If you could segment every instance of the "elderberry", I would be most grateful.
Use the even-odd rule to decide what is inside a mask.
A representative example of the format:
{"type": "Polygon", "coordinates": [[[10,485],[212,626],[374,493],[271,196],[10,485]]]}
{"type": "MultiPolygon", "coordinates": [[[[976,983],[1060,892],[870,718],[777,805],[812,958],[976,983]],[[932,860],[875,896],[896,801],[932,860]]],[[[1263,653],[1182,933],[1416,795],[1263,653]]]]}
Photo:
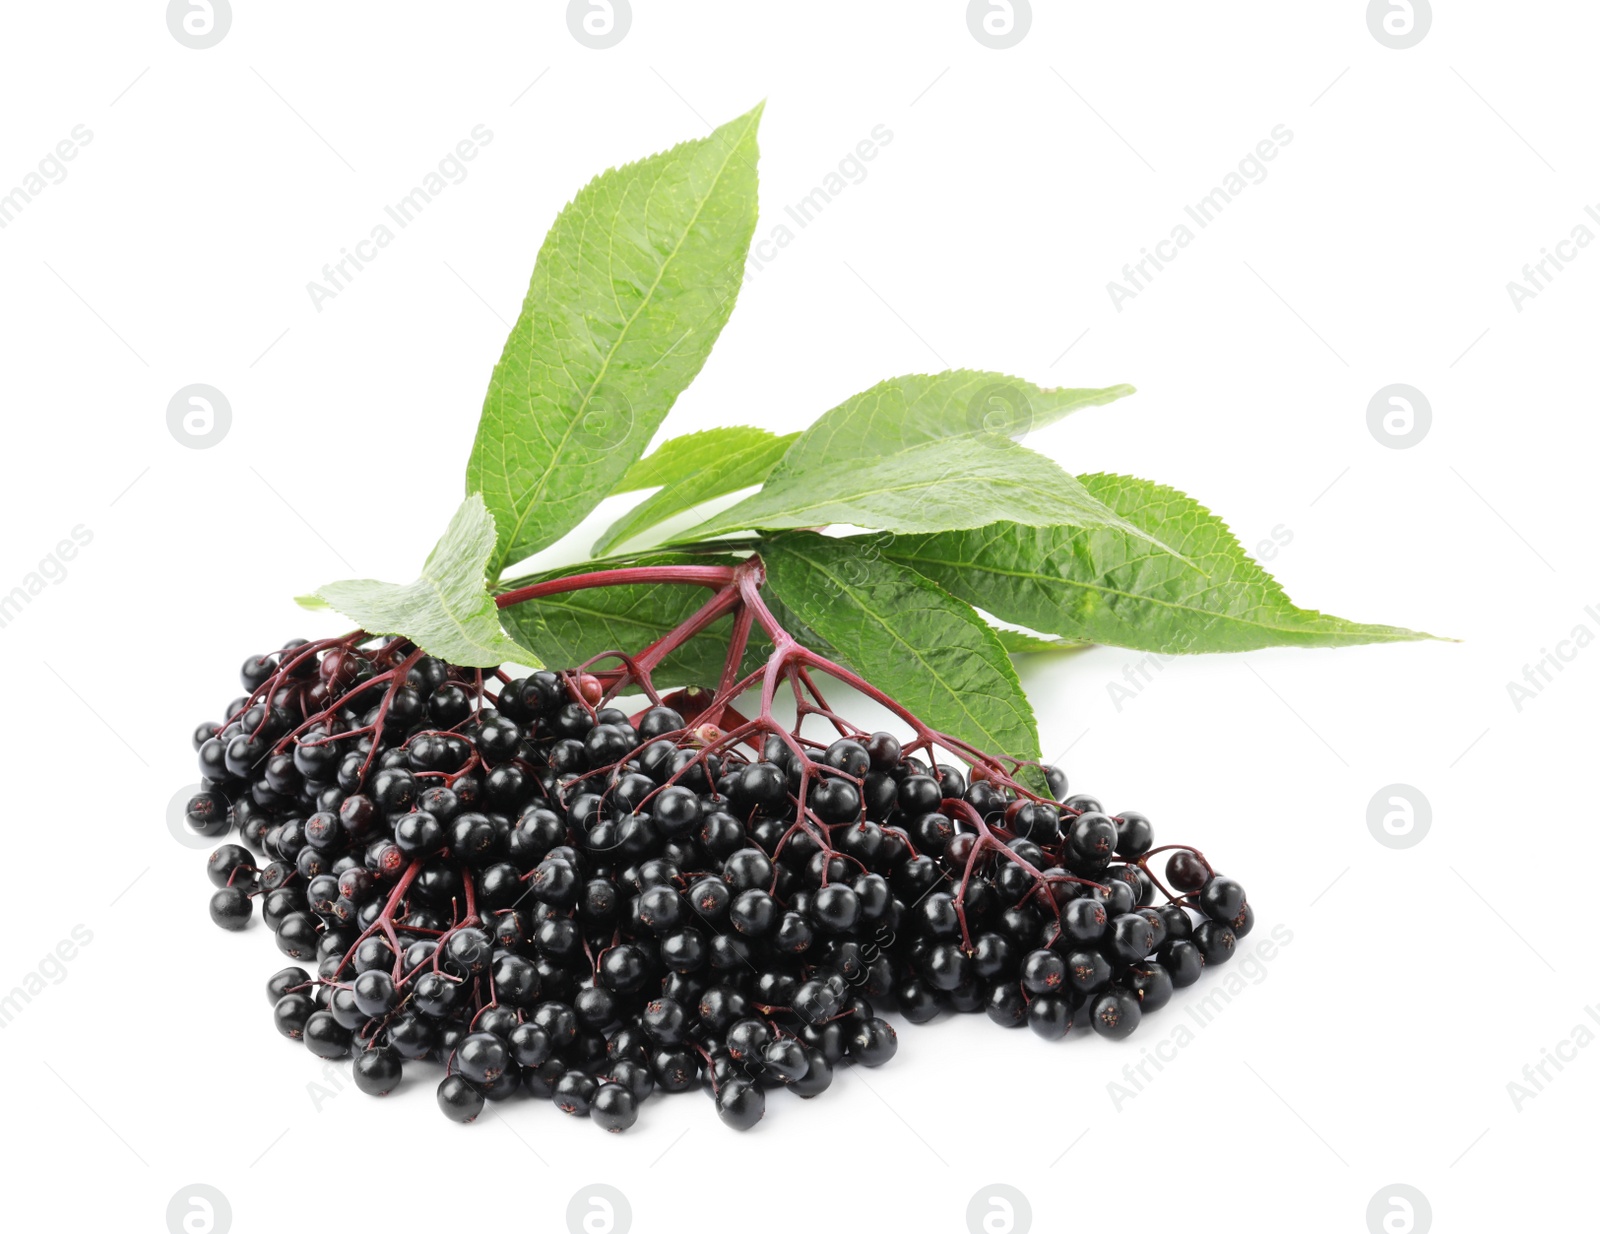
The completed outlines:
{"type": "Polygon", "coordinates": [[[185,812],[191,829],[219,839],[206,861],[210,917],[229,931],[250,928],[256,906],[290,964],[266,982],[274,1028],[321,1059],[348,1061],[357,1088],[382,1097],[418,1066],[445,1068],[435,1096],[446,1117],[471,1123],[489,1102],[532,1095],[614,1133],[628,1130],[657,1093],[705,1089],[724,1123],[743,1130],[760,1121],[775,1087],[809,1098],[827,1090],[840,1067],[884,1065],[899,1047],[886,1011],[918,1024],[948,1013],[977,1013],[1052,1041],[1086,1029],[1117,1040],[1237,951],[1256,921],[1243,887],[1190,848],[1157,849],[1150,819],[1068,791],[1060,769],[1043,768],[1051,800],[1041,800],[989,758],[959,767],[921,741],[841,725],[819,742],[764,718],[751,738],[722,737],[730,718],[703,715],[711,693],[688,691],[623,708],[610,672],[540,672],[509,680],[427,656],[402,639],[305,642],[246,659],[241,675],[247,694],[190,734],[206,782],[185,812]]]}

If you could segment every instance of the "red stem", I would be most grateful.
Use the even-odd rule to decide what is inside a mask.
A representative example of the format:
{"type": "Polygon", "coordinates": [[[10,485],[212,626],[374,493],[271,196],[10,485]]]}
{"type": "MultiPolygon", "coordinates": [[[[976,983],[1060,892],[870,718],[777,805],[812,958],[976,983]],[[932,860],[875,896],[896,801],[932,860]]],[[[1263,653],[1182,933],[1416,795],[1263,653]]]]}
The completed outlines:
{"type": "Polygon", "coordinates": [[[497,606],[502,609],[523,602],[590,588],[633,584],[686,583],[716,588],[723,587],[734,581],[736,567],[659,566],[626,568],[577,574],[530,585],[500,594],[496,598],[497,606]]]}

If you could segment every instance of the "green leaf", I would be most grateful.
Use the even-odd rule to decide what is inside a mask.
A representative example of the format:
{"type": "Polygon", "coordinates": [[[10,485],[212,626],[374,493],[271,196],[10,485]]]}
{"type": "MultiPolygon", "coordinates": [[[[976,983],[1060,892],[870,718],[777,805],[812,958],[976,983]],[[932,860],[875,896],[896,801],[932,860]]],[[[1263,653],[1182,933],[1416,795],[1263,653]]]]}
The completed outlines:
{"type": "Polygon", "coordinates": [[[759,428],[748,426],[726,426],[686,434],[668,439],[650,454],[634,463],[612,490],[613,494],[622,494],[659,486],[668,486],[694,478],[705,469],[718,467],[728,454],[771,455],[774,464],[800,434],[796,433],[781,437],[759,428]]]}
{"type": "Polygon", "coordinates": [[[484,571],[495,544],[495,523],[482,498],[475,493],[464,500],[426,561],[417,581],[403,585],[370,580],[347,580],[328,584],[298,601],[308,608],[334,608],[372,635],[407,637],[428,653],[461,666],[493,667],[509,661],[537,667],[529,652],[504,634],[494,599],[485,588],[484,571]]]}
{"type": "Polygon", "coordinates": [[[1273,577],[1245,553],[1225,524],[1207,509],[1176,489],[1131,477],[1099,474],[1081,477],[1087,491],[1134,524],[1173,546],[1192,566],[1116,529],[1044,528],[1004,524],[938,535],[889,537],[874,541],[882,552],[1002,620],[1070,638],[1170,654],[1249,650],[1273,645],[1332,646],[1425,639],[1433,636],[1390,626],[1361,624],[1295,607],[1273,577]]]}
{"type": "Polygon", "coordinates": [[[841,523],[901,532],[928,532],[975,527],[1002,520],[1030,525],[1124,526],[1119,518],[1084,491],[1080,483],[1049,459],[1014,442],[1007,436],[1052,422],[1080,407],[1107,402],[1132,391],[1127,385],[1100,390],[1045,390],[1002,374],[960,371],[890,379],[831,410],[795,441],[756,494],[681,535],[680,540],[700,539],[751,528],[782,529],[841,523]]]}
{"type": "Polygon", "coordinates": [[[894,452],[927,442],[983,434],[1015,438],[1053,423],[1082,408],[1103,405],[1134,393],[1132,385],[1120,385],[1099,389],[1045,389],[1002,373],[967,370],[953,370],[931,375],[908,375],[886,380],[828,411],[806,430],[774,471],[774,479],[830,462],[854,461],[863,453],[894,452]]]}
{"type": "Polygon", "coordinates": [[[994,754],[1035,760],[1040,754],[1035,720],[1011,662],[995,631],[972,610],[911,570],[863,551],[860,540],[828,539],[808,532],[770,538],[761,548],[771,591],[830,644],[838,658],[929,726],[994,754]]]}
{"type": "MultiPolygon", "coordinates": [[[[593,588],[513,605],[501,611],[506,625],[548,664],[573,667],[604,653],[619,650],[633,656],[689,619],[713,593],[706,588],[667,583],[593,588]]],[[[697,685],[713,689],[720,680],[726,656],[731,620],[724,618],[668,657],[652,676],[657,688],[697,685]]],[[[638,558],[634,566],[731,564],[731,560],[673,554],[657,554],[638,558]]],[[[518,580],[519,586],[587,571],[582,564],[518,580]]],[[[752,636],[753,649],[746,663],[753,665],[757,654],[763,659],[771,647],[752,636]]]]}
{"type": "Polygon", "coordinates": [[[598,176],[561,212],[541,248],[523,307],[492,376],[467,471],[467,490],[482,493],[498,524],[493,572],[545,548],[577,525],[640,455],[678,396],[700,371],[736,300],[757,215],[756,136],[761,106],[707,136],[598,176]]]}
{"type": "Polygon", "coordinates": [[[762,482],[798,434],[781,437],[758,428],[740,426],[711,429],[670,439],[645,458],[633,464],[613,491],[620,494],[658,486],[660,490],[614,522],[590,550],[596,557],[669,518],[715,498],[762,482]]]}
{"type": "Polygon", "coordinates": [[[1047,638],[1021,631],[996,627],[995,632],[1002,646],[1010,655],[1045,653],[1056,653],[1080,651],[1092,645],[1075,639],[1047,638]]]}

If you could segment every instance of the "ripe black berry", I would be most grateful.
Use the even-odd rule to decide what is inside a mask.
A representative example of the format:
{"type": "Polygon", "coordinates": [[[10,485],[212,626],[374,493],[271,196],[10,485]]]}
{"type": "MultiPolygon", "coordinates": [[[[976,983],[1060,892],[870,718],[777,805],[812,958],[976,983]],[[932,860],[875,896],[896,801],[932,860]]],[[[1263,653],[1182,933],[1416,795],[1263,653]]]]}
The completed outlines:
{"type": "Polygon", "coordinates": [[[838,884],[832,884],[820,889],[812,900],[811,913],[819,923],[829,930],[843,934],[853,929],[862,916],[862,906],[860,898],[852,888],[838,884]]]}
{"type": "Polygon", "coordinates": [[[1105,936],[1110,921],[1105,903],[1097,899],[1081,897],[1069,902],[1062,911],[1060,921],[1062,930],[1071,941],[1082,943],[1095,943],[1105,936]]]}
{"type": "Polygon", "coordinates": [[[1246,902],[1245,889],[1235,880],[1221,876],[1210,879],[1201,889],[1199,898],[1200,910],[1214,921],[1231,923],[1243,912],[1246,902]]]}
{"type": "Polygon", "coordinates": [[[1052,950],[1034,950],[1025,957],[1022,968],[1022,984],[1033,995],[1047,995],[1060,993],[1066,985],[1067,975],[1067,965],[1062,956],[1052,950]]]}
{"type": "Polygon", "coordinates": [[[1139,1001],[1143,1013],[1153,1012],[1166,1004],[1172,997],[1174,990],[1174,981],[1165,968],[1155,960],[1145,960],[1131,965],[1128,974],[1128,988],[1139,1001]]]}
{"type": "Polygon", "coordinates": [[[307,1047],[313,1054],[326,1059],[343,1058],[350,1052],[351,1034],[329,1011],[316,1011],[306,1020],[302,1035],[307,1047]]]}
{"type": "Polygon", "coordinates": [[[316,1009],[309,995],[304,993],[288,993],[281,996],[274,1005],[274,1023],[280,1033],[286,1037],[298,1040],[303,1038],[306,1022],[316,1009]]]}
{"type": "Polygon", "coordinates": [[[1119,1040],[1131,1034],[1138,1026],[1142,1014],[1139,1000],[1130,990],[1114,988],[1094,998],[1089,1021],[1095,1032],[1104,1037],[1119,1040]]]}
{"type": "Polygon", "coordinates": [[[599,1086],[597,1080],[586,1072],[568,1069],[553,1086],[552,1099],[559,1109],[568,1114],[580,1117],[588,1115],[599,1086]]]}
{"type": "Polygon", "coordinates": [[[1214,966],[1224,963],[1232,957],[1237,941],[1234,931],[1231,926],[1214,920],[1200,922],[1195,928],[1193,943],[1199,950],[1207,965],[1214,966]]]}
{"type": "MultiPolygon", "coordinates": [[[[256,896],[278,948],[295,961],[266,983],[276,1029],[324,1059],[351,1057],[355,1086],[375,1096],[394,1091],[408,1062],[446,1068],[436,1098],[447,1117],[469,1123],[487,1102],[532,1094],[621,1133],[655,1093],[707,1087],[724,1122],[743,1130],[761,1119],[771,1086],[815,1097],[843,1065],[880,1066],[896,1053],[897,1033],[876,1005],[913,1023],[982,1010],[996,1023],[1059,1039],[1076,1024],[1118,1038],[1230,955],[1255,920],[1242,888],[1183,847],[1167,859],[1168,904],[1144,865],[1155,843],[1151,823],[1133,811],[1111,818],[1088,796],[1040,802],[994,758],[957,766],[945,749],[840,724],[819,741],[762,715],[749,740],[727,737],[729,716],[705,719],[709,691],[682,691],[630,718],[613,668],[512,678],[447,664],[403,639],[303,642],[247,662],[252,693],[191,734],[206,781],[187,809],[191,829],[219,837],[206,863],[213,920],[231,930],[249,924],[256,896]]],[[[1045,768],[1054,799],[1066,797],[1065,776],[1045,768]]]]}
{"type": "Polygon", "coordinates": [[[1027,1024],[1034,1033],[1047,1040],[1058,1040],[1066,1035],[1072,1025],[1072,1006],[1063,996],[1047,995],[1033,998],[1027,1008],[1027,1024]]]}
{"type": "Polygon", "coordinates": [[[1152,847],[1154,839],[1153,826],[1144,815],[1134,811],[1125,811],[1115,818],[1117,831],[1116,854],[1125,859],[1136,859],[1144,855],[1152,847]]]}
{"type": "Polygon", "coordinates": [[[1189,986],[1199,979],[1205,964],[1205,958],[1199,947],[1190,939],[1174,939],[1165,944],[1157,953],[1157,959],[1167,971],[1175,987],[1182,988],[1189,986]]]}
{"type": "Polygon", "coordinates": [[[1211,876],[1209,869],[1197,853],[1186,849],[1178,849],[1173,852],[1167,863],[1166,872],[1167,882],[1179,892],[1198,891],[1211,876]]]}
{"type": "Polygon", "coordinates": [[[439,1107],[446,1116],[457,1122],[470,1123],[476,1119],[483,1109],[484,1099],[483,1094],[460,1075],[450,1075],[440,1082],[436,1094],[439,1107]]]}
{"type": "Polygon", "coordinates": [[[402,1063],[399,1057],[390,1050],[379,1047],[364,1050],[356,1055],[353,1068],[353,1077],[356,1085],[362,1092],[375,1096],[386,1096],[402,1079],[402,1063]]]}
{"type": "Polygon", "coordinates": [[[638,1114],[635,1094],[621,1083],[612,1082],[602,1084],[595,1090],[590,1106],[590,1114],[593,1121],[609,1132],[618,1133],[626,1130],[637,1121],[638,1114]]]}
{"type": "Polygon", "coordinates": [[[253,911],[253,904],[244,888],[235,886],[219,888],[211,898],[209,908],[212,921],[222,928],[233,931],[243,929],[248,923],[253,911]]]}
{"type": "Polygon", "coordinates": [[[1157,942],[1155,930],[1149,921],[1139,914],[1131,912],[1117,916],[1111,923],[1111,947],[1116,959],[1125,965],[1142,959],[1155,949],[1157,942]]]}
{"type": "Polygon", "coordinates": [[[849,1055],[854,1061],[870,1067],[880,1066],[894,1057],[898,1047],[898,1038],[892,1026],[882,1018],[872,1017],[856,1022],[846,1035],[846,1048],[849,1055]]]}
{"type": "Polygon", "coordinates": [[[736,1075],[724,1082],[715,1097],[718,1115],[726,1125],[738,1130],[747,1130],[755,1126],[765,1114],[764,1093],[756,1082],[748,1078],[736,1075]]]}
{"type": "Polygon", "coordinates": [[[1090,873],[1100,872],[1110,863],[1117,841],[1117,829],[1115,823],[1104,814],[1093,812],[1080,815],[1069,824],[1066,831],[1066,854],[1073,867],[1090,873]]]}

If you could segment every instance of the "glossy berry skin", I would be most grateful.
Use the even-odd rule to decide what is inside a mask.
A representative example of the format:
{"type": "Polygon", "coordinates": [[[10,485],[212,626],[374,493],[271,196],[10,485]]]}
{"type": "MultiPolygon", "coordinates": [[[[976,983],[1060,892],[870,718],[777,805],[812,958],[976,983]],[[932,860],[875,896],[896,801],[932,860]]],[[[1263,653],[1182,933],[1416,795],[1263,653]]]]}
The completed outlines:
{"type": "Polygon", "coordinates": [[[752,1079],[736,1075],[723,1083],[715,1097],[718,1116],[728,1126],[737,1130],[748,1130],[756,1125],[765,1114],[765,1099],[763,1091],[752,1079]]]}
{"type": "Polygon", "coordinates": [[[310,982],[310,977],[306,970],[297,966],[291,966],[280,970],[271,977],[266,986],[268,1001],[275,1005],[279,999],[294,989],[304,987],[310,982]]]}
{"type": "Polygon", "coordinates": [[[326,1059],[342,1058],[350,1054],[351,1032],[344,1028],[329,1011],[316,1011],[307,1020],[302,1035],[307,1047],[314,1055],[326,1059]]]}
{"type": "Polygon", "coordinates": [[[1154,843],[1154,829],[1149,819],[1138,811],[1125,811],[1114,818],[1117,830],[1116,855],[1125,860],[1135,860],[1148,852],[1154,843]]]}
{"type": "Polygon", "coordinates": [[[587,1116],[600,1086],[593,1076],[579,1070],[569,1070],[563,1074],[554,1086],[552,1099],[559,1109],[568,1114],[579,1117],[587,1116]]]}
{"type": "Polygon", "coordinates": [[[656,826],[664,836],[682,835],[692,831],[698,826],[701,816],[701,806],[698,796],[688,788],[680,784],[662,789],[648,804],[656,826]]]}
{"type": "Polygon", "coordinates": [[[1156,957],[1168,974],[1175,988],[1185,988],[1198,980],[1205,966],[1204,954],[1192,939],[1171,939],[1159,950],[1156,957]]]}
{"type": "Polygon", "coordinates": [[[1202,912],[1214,921],[1231,923],[1241,915],[1246,905],[1246,897],[1244,887],[1233,879],[1220,876],[1211,879],[1202,887],[1199,897],[1199,905],[1202,912]]]}
{"type": "Polygon", "coordinates": [[[859,790],[853,784],[841,779],[829,779],[816,784],[811,789],[807,804],[825,824],[838,825],[851,821],[859,816],[862,802],[859,790]]]}
{"type": "Polygon", "coordinates": [[[940,943],[929,949],[921,973],[935,989],[947,992],[954,991],[973,976],[971,959],[956,942],[940,943]]]}
{"type": "Polygon", "coordinates": [[[506,1042],[494,1033],[480,1031],[470,1034],[459,1043],[456,1053],[456,1065],[467,1079],[478,1085],[488,1084],[497,1080],[511,1062],[510,1050],[506,1042]]]}
{"type": "Polygon", "coordinates": [[[1136,909],[1134,913],[1150,924],[1153,934],[1150,950],[1154,950],[1162,946],[1167,939],[1167,918],[1162,915],[1160,911],[1149,907],[1136,909]]]}
{"type": "Polygon", "coordinates": [[[735,796],[736,801],[767,811],[775,811],[782,808],[788,797],[788,785],[787,778],[781,769],[771,762],[762,762],[746,767],[739,779],[735,796]]]}
{"type": "Polygon", "coordinates": [[[856,1023],[846,1034],[846,1047],[849,1057],[854,1061],[868,1067],[880,1066],[892,1059],[898,1048],[898,1039],[894,1029],[888,1022],[877,1016],[856,1023]]]}
{"type": "Polygon", "coordinates": [[[985,1011],[991,1020],[1002,1027],[1017,1028],[1027,1023],[1029,1003],[1025,997],[1020,986],[1013,982],[999,982],[990,989],[986,1002],[985,1011]]]}
{"type": "Polygon", "coordinates": [[[398,1004],[400,996],[389,973],[383,970],[374,969],[360,974],[356,979],[352,988],[353,999],[356,1006],[365,1016],[374,1017],[385,1015],[398,1004]]]}
{"type": "Polygon", "coordinates": [[[1121,1040],[1133,1032],[1139,1025],[1142,1013],[1138,998],[1127,989],[1113,988],[1096,997],[1093,1001],[1090,1016],[1091,1026],[1098,1035],[1114,1040],[1121,1040]]]}
{"type": "Polygon", "coordinates": [[[901,781],[897,797],[900,810],[907,816],[921,816],[938,810],[943,794],[939,781],[926,775],[911,775],[901,781]]]}
{"type": "Polygon", "coordinates": [[[607,1132],[619,1133],[633,1126],[638,1117],[637,1100],[635,1094],[621,1083],[611,1082],[602,1084],[595,1090],[590,1107],[590,1118],[607,1132]]]}
{"type": "Polygon", "coordinates": [[[523,1084],[531,1096],[542,1099],[549,1099],[553,1096],[556,1086],[566,1071],[566,1065],[558,1059],[553,1058],[538,1066],[526,1068],[522,1071],[523,1084]]]}
{"type": "Polygon", "coordinates": [[[371,1018],[357,1004],[352,990],[344,987],[334,987],[327,1007],[341,1026],[353,1032],[363,1028],[371,1018]]]}
{"type": "Polygon", "coordinates": [[[386,1049],[379,1048],[363,1050],[356,1055],[353,1067],[353,1077],[356,1087],[366,1094],[374,1096],[386,1096],[397,1086],[402,1077],[403,1066],[399,1056],[386,1049]]]}
{"type": "Polygon", "coordinates": [[[891,772],[900,761],[902,754],[901,743],[893,734],[880,731],[872,733],[863,743],[871,768],[880,772],[891,772]]]}
{"type": "Polygon", "coordinates": [[[604,1070],[604,1078],[621,1085],[629,1091],[637,1103],[643,1103],[655,1090],[656,1084],[654,1076],[648,1064],[627,1060],[609,1063],[604,1070]]]}
{"type": "Polygon", "coordinates": [[[1191,938],[1193,930],[1193,923],[1191,917],[1181,906],[1169,904],[1155,910],[1162,920],[1165,941],[1191,938]]]}
{"type": "Polygon", "coordinates": [[[1237,945],[1237,938],[1231,926],[1214,920],[1206,920],[1196,926],[1193,941],[1209,967],[1219,965],[1231,958],[1237,945]]]}
{"type": "Polygon", "coordinates": [[[639,719],[637,731],[640,742],[649,742],[663,737],[670,733],[680,731],[686,726],[683,715],[671,707],[660,705],[649,708],[639,719]]]}
{"type": "Polygon", "coordinates": [[[1113,917],[1132,912],[1137,903],[1136,894],[1128,882],[1119,878],[1115,878],[1104,885],[1104,891],[1094,890],[1091,895],[1102,900],[1109,916],[1113,917]]]}
{"type": "Polygon", "coordinates": [[[1025,957],[1022,968],[1022,983],[1029,993],[1035,995],[1057,994],[1064,988],[1067,978],[1067,967],[1065,959],[1053,950],[1035,950],[1025,957]]]}
{"type": "Polygon", "coordinates": [[[834,1075],[834,1068],[821,1050],[809,1045],[803,1045],[803,1050],[807,1064],[806,1073],[798,1079],[791,1081],[788,1086],[790,1091],[803,1098],[810,1098],[821,1094],[831,1085],[834,1075]]]}
{"type": "Polygon", "coordinates": [[[284,993],[274,1005],[274,1025],[282,1035],[292,1040],[302,1040],[306,1023],[316,1008],[307,993],[284,993]]]}
{"type": "Polygon", "coordinates": [[[239,671],[239,678],[246,692],[252,692],[265,685],[272,676],[277,666],[274,657],[269,654],[257,654],[249,657],[244,661],[239,671]]]}
{"type": "Polygon", "coordinates": [[[1068,980],[1072,987],[1080,993],[1089,994],[1099,991],[1110,983],[1113,971],[1111,965],[1103,953],[1096,950],[1081,949],[1070,952],[1066,958],[1068,980]]]}
{"type": "Polygon", "coordinates": [[[1166,881],[1178,892],[1191,892],[1199,890],[1211,876],[1209,869],[1197,854],[1187,849],[1179,849],[1174,851],[1168,859],[1166,869],[1166,881]]]}
{"type": "Polygon", "coordinates": [[[391,1020],[387,1032],[389,1045],[405,1059],[419,1059],[429,1056],[439,1044],[439,1033],[432,1021],[420,1015],[402,1014],[391,1020]]]}
{"type": "Polygon", "coordinates": [[[502,1074],[498,1079],[483,1087],[483,1094],[486,1100],[497,1102],[506,1100],[522,1091],[522,1082],[520,1072],[513,1069],[502,1074]]]}
{"type": "Polygon", "coordinates": [[[436,1092],[436,1099],[440,1109],[451,1120],[461,1123],[471,1123],[479,1116],[484,1106],[484,1096],[460,1075],[450,1075],[441,1081],[436,1092]]]}
{"type": "Polygon", "coordinates": [[[532,1007],[538,999],[541,989],[539,973],[534,963],[521,955],[504,955],[493,964],[491,982],[497,1000],[507,1008],[532,1007]]]}
{"type": "Polygon", "coordinates": [[[1161,964],[1153,960],[1145,960],[1132,965],[1128,971],[1127,980],[1128,989],[1138,999],[1143,1013],[1149,1013],[1158,1010],[1172,998],[1174,991],[1174,980],[1161,964]]]}
{"type": "Polygon", "coordinates": [[[683,1092],[694,1086],[697,1080],[697,1069],[693,1053],[684,1047],[673,1047],[656,1051],[650,1055],[649,1064],[658,1086],[665,1092],[683,1092]]]}
{"type": "Polygon", "coordinates": [[[768,1043],[763,1049],[761,1055],[761,1064],[765,1071],[784,1082],[791,1083],[804,1077],[810,1069],[805,1047],[796,1039],[786,1038],[768,1043]]]}
{"type": "Polygon", "coordinates": [[[522,1023],[512,1029],[507,1039],[507,1043],[518,1065],[522,1067],[537,1067],[549,1059],[553,1050],[549,1035],[539,1026],[529,1023],[522,1023]]]}
{"type": "Polygon", "coordinates": [[[1111,923],[1111,949],[1115,958],[1125,965],[1144,958],[1155,949],[1157,942],[1155,930],[1149,921],[1137,913],[1126,913],[1115,918],[1111,923]]]}
{"type": "Polygon", "coordinates": [[[219,888],[242,884],[246,890],[256,871],[255,859],[249,850],[238,844],[225,844],[214,851],[207,860],[207,874],[213,885],[219,888]]]}
{"type": "Polygon", "coordinates": [[[209,913],[213,923],[224,929],[231,931],[241,930],[247,926],[253,913],[253,902],[241,887],[223,887],[214,892],[209,902],[209,913]]]}
{"type": "Polygon", "coordinates": [[[1066,1035],[1071,1027],[1073,1017],[1071,1004],[1061,996],[1041,996],[1032,999],[1028,1006],[1026,1016],[1028,1027],[1037,1035],[1046,1040],[1058,1040],[1066,1035]]]}
{"type": "Polygon", "coordinates": [[[1109,926],[1109,917],[1105,903],[1097,899],[1082,897],[1069,902],[1061,912],[1061,928],[1068,939],[1074,942],[1090,944],[1099,942],[1105,935],[1109,926]]]}
{"type": "Polygon", "coordinates": [[[394,840],[403,853],[410,857],[420,856],[436,852],[444,846],[445,834],[443,826],[435,816],[424,811],[415,811],[400,819],[395,825],[394,840]]]}
{"type": "Polygon", "coordinates": [[[820,889],[812,901],[811,914],[819,923],[829,930],[839,933],[847,932],[853,929],[861,918],[862,906],[860,898],[852,888],[837,883],[820,889]]]}
{"type": "Polygon", "coordinates": [[[307,960],[316,957],[318,930],[316,922],[309,914],[302,912],[292,912],[283,919],[276,932],[275,940],[280,951],[292,960],[307,960]]]}
{"type": "Polygon", "coordinates": [[[731,855],[724,864],[722,874],[723,880],[736,890],[765,889],[772,879],[772,865],[765,853],[756,848],[745,848],[731,855]]]}
{"type": "Polygon", "coordinates": [[[1073,867],[1092,872],[1102,870],[1110,863],[1117,841],[1117,829],[1115,823],[1104,814],[1093,812],[1080,815],[1066,827],[1066,852],[1073,867]]]}

